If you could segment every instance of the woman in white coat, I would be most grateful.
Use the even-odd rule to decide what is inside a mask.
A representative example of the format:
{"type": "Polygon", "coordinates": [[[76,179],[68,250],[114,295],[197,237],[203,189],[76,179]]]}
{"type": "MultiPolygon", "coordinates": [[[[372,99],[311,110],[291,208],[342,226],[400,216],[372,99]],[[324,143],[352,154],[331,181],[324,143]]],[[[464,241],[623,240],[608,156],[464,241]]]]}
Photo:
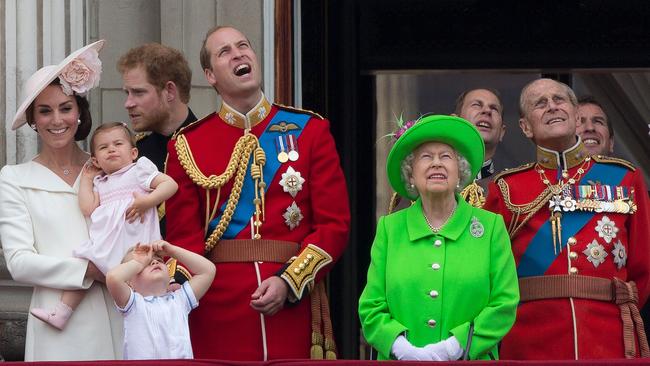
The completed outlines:
{"type": "Polygon", "coordinates": [[[34,286],[30,307],[52,308],[58,301],[63,289],[90,289],[65,329],[60,331],[29,315],[27,324],[25,361],[49,360],[121,359],[122,337],[122,321],[104,284],[101,272],[89,261],[72,257],[72,249],[88,239],[86,219],[80,211],[77,198],[80,171],[89,157],[75,142],[85,139],[91,128],[89,106],[85,96],[89,90],[98,84],[102,66],[97,53],[104,44],[103,40],[77,50],[59,64],[42,67],[27,80],[23,101],[15,116],[12,128],[17,129],[26,123],[40,136],[41,146],[40,153],[29,162],[3,167],[0,173],[0,234],[8,269],[14,280],[34,286]]]}

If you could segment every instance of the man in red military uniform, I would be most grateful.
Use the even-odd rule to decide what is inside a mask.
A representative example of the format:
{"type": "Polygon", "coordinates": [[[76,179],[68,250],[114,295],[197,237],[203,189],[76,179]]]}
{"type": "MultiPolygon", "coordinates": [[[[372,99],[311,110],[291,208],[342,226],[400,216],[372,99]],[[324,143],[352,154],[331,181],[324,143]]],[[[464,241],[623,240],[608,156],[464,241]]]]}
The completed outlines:
{"type": "Polygon", "coordinates": [[[645,302],[649,294],[650,248],[649,202],[642,173],[624,160],[602,157],[589,157],[576,133],[577,101],[574,93],[567,85],[548,79],[541,79],[528,84],[522,91],[520,102],[520,128],[537,146],[537,161],[500,174],[490,186],[485,208],[503,215],[510,234],[520,282],[521,301],[514,327],[501,343],[501,359],[585,359],[648,356],[648,347],[638,310],[645,302]]]}
{"type": "Polygon", "coordinates": [[[198,253],[203,253],[217,264],[217,275],[210,289],[189,319],[195,357],[236,360],[262,360],[287,358],[334,357],[335,348],[329,322],[327,301],[322,279],[345,249],[349,228],[349,210],[346,186],[328,121],[313,113],[272,104],[264,97],[261,88],[261,73],[257,59],[248,39],[239,31],[230,27],[216,27],[208,32],[201,51],[201,63],[208,81],[223,98],[220,110],[184,128],[170,141],[167,171],[179,184],[179,191],[167,203],[168,226],[167,240],[198,253]]]}

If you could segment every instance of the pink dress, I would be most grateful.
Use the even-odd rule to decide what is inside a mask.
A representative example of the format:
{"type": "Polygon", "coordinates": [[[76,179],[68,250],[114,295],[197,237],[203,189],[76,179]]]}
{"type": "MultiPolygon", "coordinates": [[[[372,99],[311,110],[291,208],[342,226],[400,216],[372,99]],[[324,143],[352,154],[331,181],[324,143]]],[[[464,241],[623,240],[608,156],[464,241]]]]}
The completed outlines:
{"type": "Polygon", "coordinates": [[[139,243],[148,243],[161,239],[157,211],[155,207],[148,210],[144,216],[144,224],[137,220],[130,224],[126,219],[126,211],[131,205],[134,199],[133,193],[147,194],[153,191],[150,187],[152,181],[160,173],[152,162],[145,157],[141,157],[137,161],[111,174],[100,175],[94,178],[94,190],[99,194],[100,204],[93,212],[90,218],[89,235],[90,239],[74,250],[74,256],[91,260],[104,274],[121,262],[128,249],[139,243]]]}

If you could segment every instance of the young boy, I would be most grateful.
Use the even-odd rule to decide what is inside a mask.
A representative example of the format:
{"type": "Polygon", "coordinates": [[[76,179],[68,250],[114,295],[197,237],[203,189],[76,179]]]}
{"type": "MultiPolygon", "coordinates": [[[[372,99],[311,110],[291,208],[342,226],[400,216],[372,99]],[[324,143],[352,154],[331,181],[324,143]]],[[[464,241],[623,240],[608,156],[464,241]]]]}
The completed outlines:
{"type": "Polygon", "coordinates": [[[161,240],[145,245],[137,244],[125,257],[123,263],[108,272],[106,279],[107,286],[118,308],[124,314],[124,359],[170,359],[193,358],[187,319],[190,311],[198,306],[198,301],[210,287],[216,272],[214,264],[201,256],[161,240]],[[169,277],[167,268],[162,260],[162,256],[174,257],[185,265],[195,275],[178,290],[168,293],[169,277]]]}

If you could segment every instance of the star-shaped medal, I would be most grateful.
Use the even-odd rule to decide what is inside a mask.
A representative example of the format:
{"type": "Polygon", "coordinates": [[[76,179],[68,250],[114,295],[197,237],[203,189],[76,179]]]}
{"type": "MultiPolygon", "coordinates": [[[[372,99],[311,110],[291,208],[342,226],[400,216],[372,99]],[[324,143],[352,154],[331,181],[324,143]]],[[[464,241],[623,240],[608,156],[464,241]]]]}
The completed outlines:
{"type": "Polygon", "coordinates": [[[279,183],[283,188],[284,192],[288,193],[295,198],[298,192],[302,190],[302,185],[305,181],[305,179],[301,177],[301,173],[296,171],[290,166],[289,166],[285,173],[281,175],[282,178],[279,183]]]}
{"type": "Polygon", "coordinates": [[[289,226],[290,230],[294,230],[298,226],[300,222],[303,218],[300,208],[299,208],[294,201],[286,210],[283,216],[285,220],[285,225],[289,226]]]}

